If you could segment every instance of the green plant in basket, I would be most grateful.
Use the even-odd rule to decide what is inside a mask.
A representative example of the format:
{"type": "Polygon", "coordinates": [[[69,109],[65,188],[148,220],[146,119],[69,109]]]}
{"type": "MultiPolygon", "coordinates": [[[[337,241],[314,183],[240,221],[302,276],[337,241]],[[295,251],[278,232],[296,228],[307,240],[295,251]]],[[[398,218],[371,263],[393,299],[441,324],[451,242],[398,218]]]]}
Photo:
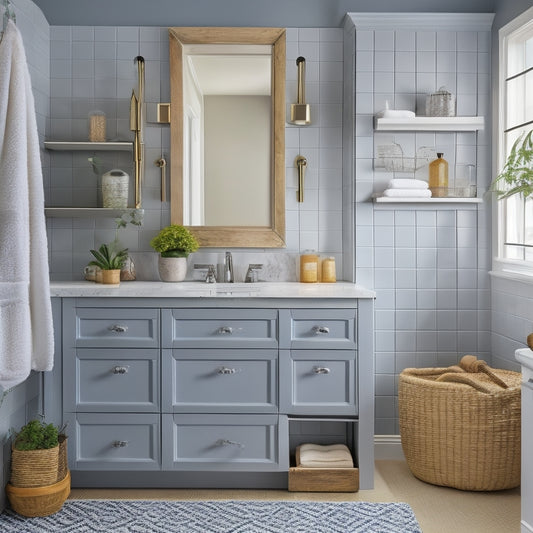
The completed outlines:
{"type": "Polygon", "coordinates": [[[515,142],[512,147],[506,162],[500,174],[494,180],[491,185],[490,190],[498,195],[498,199],[503,199],[516,194],[522,194],[525,199],[533,195],[533,129],[526,134],[523,133],[515,142]]]}
{"type": "Polygon", "coordinates": [[[32,420],[22,427],[20,431],[15,434],[14,447],[15,449],[23,451],[54,448],[58,443],[59,429],[53,424],[47,424],[38,420],[32,420]]]}
{"type": "Polygon", "coordinates": [[[120,270],[124,264],[128,256],[128,248],[115,250],[112,245],[102,244],[98,250],[90,250],[91,254],[96,258],[88,264],[100,267],[103,270],[120,270]]]}
{"type": "Polygon", "coordinates": [[[196,251],[199,247],[199,243],[189,230],[183,226],[179,225],[169,225],[161,230],[157,236],[150,241],[150,246],[156,251],[160,253],[162,257],[186,257],[191,253],[196,251]]]}

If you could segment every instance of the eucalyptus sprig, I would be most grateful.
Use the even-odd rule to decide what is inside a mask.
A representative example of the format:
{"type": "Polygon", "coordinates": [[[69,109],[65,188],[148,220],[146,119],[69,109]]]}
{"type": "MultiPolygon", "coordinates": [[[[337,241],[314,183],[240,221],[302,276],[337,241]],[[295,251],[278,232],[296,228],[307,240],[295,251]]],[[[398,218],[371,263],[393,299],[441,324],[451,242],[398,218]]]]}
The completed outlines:
{"type": "Polygon", "coordinates": [[[525,199],[533,195],[533,129],[526,134],[524,132],[515,142],[512,147],[506,163],[501,172],[492,183],[490,190],[498,195],[498,199],[503,199],[516,194],[522,194],[525,199]]]}

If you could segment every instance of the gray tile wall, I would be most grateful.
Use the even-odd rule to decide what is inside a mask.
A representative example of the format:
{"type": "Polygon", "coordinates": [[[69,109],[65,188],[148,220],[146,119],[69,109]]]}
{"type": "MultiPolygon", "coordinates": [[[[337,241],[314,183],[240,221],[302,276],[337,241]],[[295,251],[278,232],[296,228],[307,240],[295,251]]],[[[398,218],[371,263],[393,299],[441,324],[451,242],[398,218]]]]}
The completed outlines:
{"type": "MultiPolygon", "coordinates": [[[[355,15],[356,36],[355,57],[355,255],[356,281],[376,290],[375,332],[376,398],[376,434],[399,434],[397,396],[398,375],[404,368],[446,366],[456,363],[463,354],[472,353],[490,361],[490,301],[488,271],[490,267],[489,235],[490,221],[485,204],[454,206],[372,204],[372,195],[382,193],[392,177],[416,177],[412,174],[387,172],[381,168],[374,168],[373,160],[377,145],[393,143],[402,144],[405,155],[412,156],[420,146],[431,146],[442,152],[449,163],[452,177],[455,164],[476,164],[481,197],[490,181],[490,87],[489,78],[490,30],[438,28],[438,22],[418,24],[424,31],[408,28],[399,20],[388,28],[383,23],[359,25],[355,15]],[[478,133],[392,132],[373,132],[373,115],[384,108],[387,100],[392,109],[406,109],[425,115],[425,96],[443,85],[457,97],[457,115],[483,115],[487,122],[486,130],[478,133]]],[[[427,180],[427,167],[415,176],[427,180]]]]}
{"type": "MultiPolygon", "coordinates": [[[[311,249],[337,257],[338,277],[342,280],[342,140],[343,34],[341,29],[287,29],[287,114],[297,95],[297,70],[295,60],[300,54],[306,58],[306,101],[312,105],[313,121],[310,127],[297,127],[286,124],[286,207],[287,249],[274,251],[260,250],[253,253],[253,261],[271,265],[268,271],[274,279],[295,280],[299,251],[311,249]],[[294,162],[299,153],[307,158],[305,202],[301,205],[296,202],[297,178],[294,162]]],[[[132,134],[129,130],[129,99],[137,81],[137,70],[133,57],[143,55],[146,67],[145,102],[169,102],[169,75],[168,36],[166,28],[118,27],[52,26],[51,31],[51,106],[49,140],[88,140],[87,114],[96,108],[106,113],[108,140],[132,140],[132,134]]],[[[120,230],[119,239],[132,253],[143,279],[157,279],[154,254],[148,242],[161,227],[169,223],[169,203],[160,203],[160,170],[152,163],[163,154],[169,160],[169,127],[164,125],[147,124],[145,130],[145,178],[142,192],[145,214],[142,229],[131,226],[120,230]]],[[[74,219],[57,219],[49,220],[51,276],[53,280],[82,278],[81,271],[90,259],[89,249],[114,239],[114,220],[74,219]]],[[[49,152],[50,176],[46,191],[48,206],[95,207],[101,205],[99,189],[100,172],[95,173],[87,159],[94,154],[83,152],[49,152]]],[[[102,152],[97,154],[102,171],[120,168],[133,175],[131,156],[126,152],[102,152]]],[[[221,262],[222,250],[204,250],[192,255],[188,262],[221,262]]],[[[240,265],[249,263],[251,254],[236,250],[234,262],[240,265]]],[[[134,199],[130,191],[130,206],[134,199]]]]}

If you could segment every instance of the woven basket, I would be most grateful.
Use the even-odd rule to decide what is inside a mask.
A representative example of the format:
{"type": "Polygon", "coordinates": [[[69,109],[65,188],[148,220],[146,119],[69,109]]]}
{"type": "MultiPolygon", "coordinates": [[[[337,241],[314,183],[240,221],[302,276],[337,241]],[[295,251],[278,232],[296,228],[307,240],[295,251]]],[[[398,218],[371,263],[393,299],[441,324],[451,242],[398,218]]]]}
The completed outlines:
{"type": "Polygon", "coordinates": [[[51,485],[40,487],[15,487],[10,484],[6,484],[6,493],[12,508],[19,514],[28,517],[46,516],[58,512],[69,495],[71,482],[70,472],[67,472],[63,480],[51,485]]]}
{"type": "Polygon", "coordinates": [[[463,490],[489,491],[513,488],[520,484],[521,374],[516,372],[492,369],[483,361],[477,360],[475,356],[464,356],[459,365],[447,368],[408,368],[401,372],[399,380],[399,399],[400,431],[403,450],[410,470],[418,478],[432,484],[452,487],[463,490]]]}
{"type": "Polygon", "coordinates": [[[68,465],[67,442],[67,437],[64,435],[59,435],[58,439],[59,441],[58,463],[57,480],[58,482],[64,479],[68,471],[68,465]]]}
{"type": "Polygon", "coordinates": [[[11,476],[10,483],[15,487],[37,487],[55,484],[58,480],[58,467],[59,445],[49,449],[43,449],[23,451],[12,448],[11,465],[11,476]]]}

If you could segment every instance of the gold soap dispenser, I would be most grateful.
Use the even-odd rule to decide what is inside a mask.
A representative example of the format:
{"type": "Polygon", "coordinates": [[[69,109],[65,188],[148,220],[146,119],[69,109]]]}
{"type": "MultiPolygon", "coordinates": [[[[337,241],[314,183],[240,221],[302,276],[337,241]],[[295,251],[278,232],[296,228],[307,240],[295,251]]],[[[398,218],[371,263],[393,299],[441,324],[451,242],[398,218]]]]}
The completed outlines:
{"type": "Polygon", "coordinates": [[[429,164],[429,188],[432,193],[432,197],[447,197],[448,193],[448,162],[443,157],[443,153],[437,153],[437,158],[429,164]]]}

